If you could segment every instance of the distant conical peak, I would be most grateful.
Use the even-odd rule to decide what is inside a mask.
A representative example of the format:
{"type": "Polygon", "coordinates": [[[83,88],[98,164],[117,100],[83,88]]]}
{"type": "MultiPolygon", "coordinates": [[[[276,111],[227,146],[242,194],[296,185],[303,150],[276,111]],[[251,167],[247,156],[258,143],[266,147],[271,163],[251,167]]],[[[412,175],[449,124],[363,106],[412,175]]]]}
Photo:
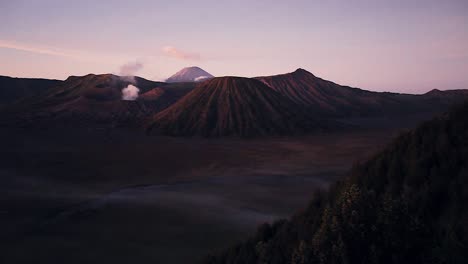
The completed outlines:
{"type": "Polygon", "coordinates": [[[199,67],[195,66],[190,66],[192,67],[186,67],[182,69],[167,79],[166,82],[197,82],[215,77],[199,67]]]}

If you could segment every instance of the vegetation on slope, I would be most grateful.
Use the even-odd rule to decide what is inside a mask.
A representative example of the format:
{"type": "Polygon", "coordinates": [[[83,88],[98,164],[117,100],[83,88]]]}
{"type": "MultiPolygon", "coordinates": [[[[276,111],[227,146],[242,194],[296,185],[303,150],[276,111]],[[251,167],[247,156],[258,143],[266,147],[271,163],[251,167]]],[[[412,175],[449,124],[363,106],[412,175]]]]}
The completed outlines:
{"type": "Polygon", "coordinates": [[[384,150],[365,163],[356,165],[351,171],[348,177],[332,186],[328,192],[316,192],[307,209],[288,220],[279,221],[271,225],[267,224],[262,225],[251,239],[216,256],[210,256],[203,262],[212,264],[217,263],[367,263],[465,263],[468,259],[468,113],[468,102],[449,114],[425,123],[413,131],[402,135],[384,150]]]}

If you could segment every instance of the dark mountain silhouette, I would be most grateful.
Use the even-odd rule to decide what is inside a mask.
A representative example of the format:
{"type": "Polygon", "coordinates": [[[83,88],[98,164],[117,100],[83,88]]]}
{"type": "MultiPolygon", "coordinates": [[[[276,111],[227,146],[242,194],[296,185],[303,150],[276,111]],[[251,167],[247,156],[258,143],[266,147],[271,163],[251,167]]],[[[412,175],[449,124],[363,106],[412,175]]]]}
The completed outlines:
{"type": "MultiPolygon", "coordinates": [[[[400,126],[400,119],[408,119],[410,123],[418,122],[443,111],[450,105],[468,98],[468,90],[450,91],[434,90],[422,95],[414,95],[372,92],[340,85],[321,79],[300,68],[292,73],[254,79],[240,78],[227,78],[207,80],[198,84],[200,88],[181,103],[156,116],[155,114],[171,106],[195,87],[195,82],[164,83],[151,81],[138,77],[122,77],[110,74],[78,76],[71,76],[66,81],[17,79],[5,79],[4,83],[14,83],[2,92],[7,94],[4,100],[10,102],[2,107],[2,122],[9,121],[31,124],[40,122],[76,125],[84,123],[114,124],[127,123],[141,124],[147,118],[154,117],[150,127],[154,133],[161,133],[171,135],[194,135],[215,136],[232,135],[243,136],[266,135],[286,135],[326,128],[341,127],[336,120],[354,127],[370,127],[383,125],[400,126]],[[130,84],[135,85],[140,91],[135,101],[122,101],[122,90],[130,84]],[[398,117],[387,121],[388,116],[398,117]]],[[[183,70],[171,81],[180,81],[187,77],[194,78],[205,72],[195,66],[183,70]]]]}
{"type": "Polygon", "coordinates": [[[196,87],[196,83],[189,82],[187,83],[179,83],[165,84],[159,87],[154,88],[144,93],[140,94],[137,100],[151,101],[160,100],[164,97],[164,101],[175,101],[182,97],[192,90],[196,87]]]}
{"type": "Polygon", "coordinates": [[[52,87],[59,85],[63,81],[57,80],[42,79],[30,78],[15,78],[4,76],[0,76],[0,105],[5,104],[10,104],[22,99],[37,96],[45,92],[52,87]]]}
{"type": "Polygon", "coordinates": [[[193,67],[188,67],[184,68],[173,75],[166,80],[166,82],[170,83],[181,82],[198,82],[213,78],[214,76],[200,68],[195,66],[193,67]]]}
{"type": "Polygon", "coordinates": [[[468,91],[464,90],[455,91],[433,92],[422,95],[415,95],[372,92],[340,85],[323,80],[304,70],[299,69],[292,73],[268,77],[256,77],[261,82],[254,82],[253,79],[228,77],[217,78],[204,82],[194,91],[177,103],[155,116],[149,128],[154,134],[181,135],[223,136],[228,135],[246,136],[286,134],[300,133],[316,129],[337,127],[344,128],[335,121],[340,118],[342,122],[355,127],[390,126],[404,126],[405,122],[418,122],[446,110],[450,105],[468,98],[468,91]],[[386,120],[389,116],[399,118],[396,120],[386,120]],[[266,92],[265,87],[270,89],[273,93],[266,92]],[[328,120],[330,124],[324,124],[323,120],[328,120]],[[376,122],[375,118],[383,119],[376,122]],[[407,121],[400,121],[401,117],[407,121]],[[379,124],[383,122],[391,124],[379,124]]]}
{"type": "Polygon", "coordinates": [[[265,223],[252,238],[216,256],[208,257],[204,263],[269,263],[274,264],[287,263],[465,263],[468,258],[468,171],[468,102],[449,113],[423,124],[413,131],[403,134],[385,149],[366,162],[356,165],[345,179],[337,183],[326,192],[318,191],[314,194],[309,206],[289,220],[279,221],[271,225],[265,223]]]}
{"type": "Polygon", "coordinates": [[[159,87],[154,88],[142,94],[138,97],[138,101],[147,103],[152,102],[156,104],[158,109],[161,110],[166,108],[173,104],[181,98],[191,91],[196,87],[196,83],[192,82],[185,83],[175,83],[165,84],[159,87]]]}
{"type": "Polygon", "coordinates": [[[156,134],[191,136],[197,135],[204,136],[247,136],[295,134],[314,129],[322,129],[328,126],[323,122],[318,122],[309,117],[306,111],[292,101],[268,87],[258,80],[238,77],[219,77],[201,83],[195,89],[169,108],[155,115],[148,128],[149,133],[156,134]]]}
{"type": "Polygon", "coordinates": [[[73,125],[88,124],[106,124],[139,123],[145,118],[169,106],[192,89],[194,85],[188,84],[168,85],[164,83],[151,81],[138,77],[122,77],[110,74],[95,75],[91,74],[84,76],[72,76],[57,86],[49,89],[46,93],[29,100],[24,100],[6,110],[20,122],[31,124],[44,122],[48,124],[55,123],[60,125],[65,124],[73,125]],[[122,90],[131,84],[139,88],[142,97],[132,101],[122,100],[122,90]],[[162,91],[160,96],[156,97],[149,96],[154,88],[162,91]]]}
{"type": "Polygon", "coordinates": [[[373,92],[341,85],[319,78],[307,71],[302,69],[298,69],[291,73],[257,78],[276,91],[284,95],[295,102],[306,107],[315,114],[320,116],[339,117],[355,117],[410,114],[424,112],[435,113],[446,110],[449,105],[462,101],[468,97],[468,90],[462,90],[432,92],[422,95],[415,95],[381,92],[373,92]]]}

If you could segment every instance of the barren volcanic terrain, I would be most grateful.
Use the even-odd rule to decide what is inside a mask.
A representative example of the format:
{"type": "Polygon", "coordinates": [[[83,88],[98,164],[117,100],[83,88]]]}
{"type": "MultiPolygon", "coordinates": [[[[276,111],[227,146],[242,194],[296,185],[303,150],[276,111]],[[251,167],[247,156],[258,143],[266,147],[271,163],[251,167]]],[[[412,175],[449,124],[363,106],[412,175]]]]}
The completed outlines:
{"type": "Polygon", "coordinates": [[[303,133],[307,131],[318,130],[327,128],[326,122],[314,120],[305,109],[267,86],[258,80],[238,77],[218,77],[202,83],[190,93],[169,108],[155,115],[148,129],[151,134],[177,135],[188,136],[198,135],[205,136],[239,136],[280,135],[289,135],[303,133]]]}
{"type": "Polygon", "coordinates": [[[68,126],[72,127],[101,125],[106,126],[126,125],[140,123],[146,118],[169,106],[194,88],[194,83],[185,83],[171,84],[149,81],[139,77],[123,77],[110,74],[95,75],[91,74],[84,76],[72,76],[38,96],[30,97],[25,95],[23,100],[15,104],[9,105],[2,113],[3,120],[12,119],[21,125],[36,126],[68,126]],[[139,96],[134,100],[123,100],[122,90],[129,85],[133,85],[139,89],[139,96]]]}
{"type": "Polygon", "coordinates": [[[317,77],[311,73],[303,69],[298,69],[291,73],[256,78],[264,83],[274,90],[280,93],[295,102],[307,108],[313,113],[318,116],[339,117],[349,118],[350,117],[365,117],[407,115],[418,113],[430,113],[430,115],[444,110],[453,103],[459,103],[468,97],[468,90],[462,90],[443,91],[434,90],[433,92],[421,95],[415,95],[384,92],[373,92],[347,86],[343,86],[317,77]]]}

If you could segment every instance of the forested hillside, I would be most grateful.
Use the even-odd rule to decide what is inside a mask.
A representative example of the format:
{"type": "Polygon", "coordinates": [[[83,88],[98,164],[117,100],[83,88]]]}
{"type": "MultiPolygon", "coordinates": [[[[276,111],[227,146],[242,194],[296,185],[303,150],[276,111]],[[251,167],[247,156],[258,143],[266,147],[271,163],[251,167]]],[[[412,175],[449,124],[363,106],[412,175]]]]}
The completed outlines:
{"type": "Polygon", "coordinates": [[[308,207],[290,219],[260,226],[256,234],[250,239],[221,253],[207,258],[204,263],[269,263],[273,264],[286,263],[302,264],[307,263],[468,263],[468,103],[453,109],[450,113],[423,124],[416,129],[400,136],[384,150],[366,162],[356,165],[345,179],[335,184],[327,191],[316,191],[308,207]]]}

